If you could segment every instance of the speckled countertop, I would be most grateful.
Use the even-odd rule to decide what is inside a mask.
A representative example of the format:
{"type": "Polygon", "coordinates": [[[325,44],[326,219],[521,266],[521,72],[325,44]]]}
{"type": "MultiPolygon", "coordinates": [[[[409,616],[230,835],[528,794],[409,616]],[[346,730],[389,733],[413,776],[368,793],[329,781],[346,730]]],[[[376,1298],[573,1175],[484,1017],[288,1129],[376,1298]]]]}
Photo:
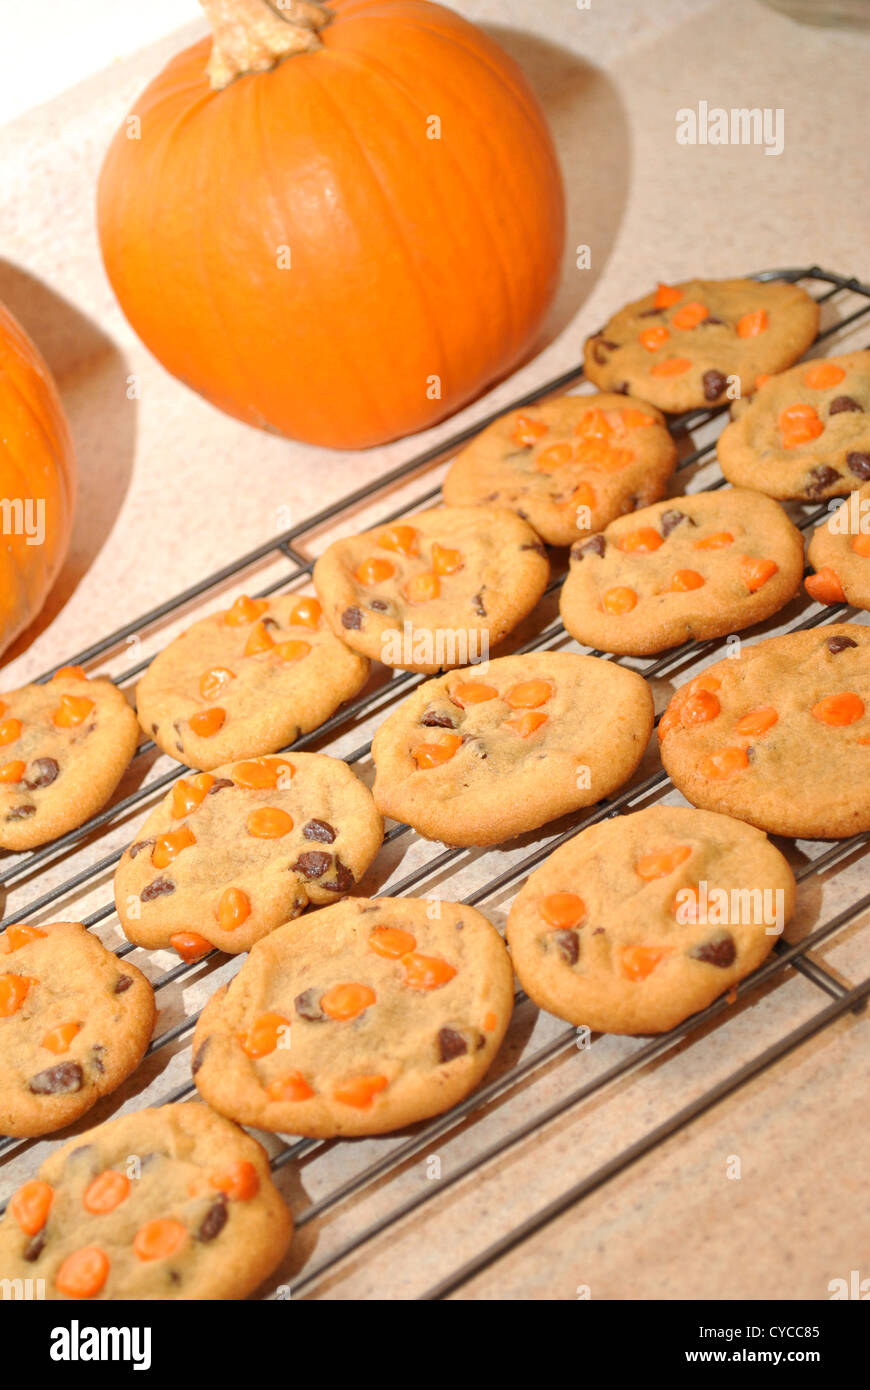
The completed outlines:
{"type": "MultiPolygon", "coordinates": [[[[74,431],[80,466],[79,509],[70,557],[41,619],[6,658],[2,683],[15,686],[424,447],[577,362],[583,339],[618,305],[661,280],[815,263],[869,279],[865,111],[870,37],[862,33],[799,27],[752,0],[593,0],[585,10],[566,0],[462,0],[455,7],[486,26],[522,62],[549,112],[566,172],[570,224],[563,286],[541,355],[453,421],[415,440],[353,456],[283,442],[225,418],[168,376],[138,343],[116,306],[100,266],[94,227],[93,189],[108,139],[142,86],[169,55],[201,32],[196,24],[0,128],[0,296],[38,342],[57,376],[74,431]],[[773,157],[759,147],[680,146],[675,139],[676,111],[712,105],[782,109],[785,150],[773,157]],[[576,269],[574,247],[591,247],[591,269],[576,269]]],[[[827,1298],[829,1280],[870,1269],[870,1220],[861,1196],[870,1033],[866,1015],[846,1015],[575,1205],[456,1292],[462,1298],[827,1298]]],[[[644,1041],[601,1037],[586,1052],[571,1049],[437,1143],[443,1173],[626,1057],[638,1054],[637,1068],[507,1151],[471,1180],[455,1184],[305,1291],[337,1299],[419,1295],[824,1006],[827,998],[806,978],[786,971],[653,1060],[643,1060],[644,1041]]],[[[277,1279],[287,1282],[428,1182],[424,1153],[391,1177],[306,1225],[277,1279]]],[[[395,1141],[332,1146],[281,1170],[281,1188],[296,1209],[324,1194],[395,1141]]],[[[853,854],[837,874],[819,874],[802,893],[791,940],[867,891],[866,870],[853,854]]],[[[152,1060],[92,1120],[158,1098],[189,1075],[186,1041],[152,1060]]],[[[822,945],[817,957],[847,986],[870,972],[870,933],[859,918],[822,945]]],[[[518,1010],[501,1067],[550,1041],[562,1026],[524,1004],[518,1010]]],[[[162,1006],[160,1030],[207,997],[226,967],[201,970],[162,1006]]],[[[22,1144],[0,1176],[0,1199],[46,1148],[22,1144]]],[[[412,842],[401,861],[390,859],[370,887],[385,890],[425,852],[412,842]]],[[[53,869],[17,888],[6,909],[19,911],[57,875],[53,869]]],[[[442,896],[463,896],[480,880],[481,863],[470,858],[442,896]]],[[[107,879],[63,905],[70,917],[106,901],[107,879]]],[[[129,840],[135,822],[111,831],[108,845],[129,840]]],[[[121,650],[104,664],[120,676],[129,657],[121,650]]],[[[485,906],[499,924],[510,900],[485,906]]],[[[107,849],[95,843],[81,851],[88,863],[107,849]]],[[[820,848],[797,846],[798,860],[820,848]]]]}

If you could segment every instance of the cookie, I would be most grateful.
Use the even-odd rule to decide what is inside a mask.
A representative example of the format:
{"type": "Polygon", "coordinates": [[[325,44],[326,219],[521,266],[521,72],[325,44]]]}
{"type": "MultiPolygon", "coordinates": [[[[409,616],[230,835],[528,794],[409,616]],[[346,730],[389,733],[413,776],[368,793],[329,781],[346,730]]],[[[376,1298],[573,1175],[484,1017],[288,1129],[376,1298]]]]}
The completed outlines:
{"type": "Polygon", "coordinates": [[[443,1112],[464,1098],[479,1082],[493,1060],[509,1023],[513,1002],[513,972],[501,936],[476,909],[448,902],[385,898],[372,900],[350,899],[320,912],[304,924],[287,924],[257,943],[233,980],[214,995],[203,1010],[194,1035],[194,1075],[199,1092],[214,1109],[244,1124],[267,1130],[323,1138],[388,1132],[443,1112]]]}
{"type": "Polygon", "coordinates": [[[591,532],[597,532],[623,513],[653,502],[663,495],[677,459],[676,446],[659,411],[645,402],[629,400],[618,394],[564,396],[511,412],[492,423],[457,456],[444,479],[443,494],[448,505],[496,504],[517,512],[549,544],[563,546],[591,532]]]}
{"type": "Polygon", "coordinates": [[[813,599],[824,604],[846,603],[860,609],[870,609],[870,482],[848,497],[815,531],[808,546],[808,559],[816,572],[804,581],[807,591],[813,599]]]}
{"type": "Polygon", "coordinates": [[[761,831],[726,816],[680,807],[656,806],[591,826],[557,849],[526,881],[510,910],[506,933],[521,986],[538,1005],[561,1018],[597,1032],[628,1034],[664,1033],[703,1008],[758,967],[767,956],[794,908],[795,880],[787,861],[761,831]]]}
{"type": "Polygon", "coordinates": [[[172,947],[187,961],[197,960],[214,946],[231,954],[246,951],[261,937],[313,905],[332,903],[352,890],[377,855],[383,836],[383,825],[368,789],[344,762],[324,755],[298,752],[289,757],[268,757],[232,764],[179,781],[153,811],[123,855],[115,875],[115,901],[122,928],[130,941],[149,949],[172,947]]]}
{"type": "Polygon", "coordinates": [[[152,985],[137,968],[120,960],[80,923],[57,923],[37,926],[11,924],[0,936],[0,1134],[33,1137],[63,1128],[88,1111],[99,1099],[115,1090],[138,1067],[152,1034],[156,1015],[152,985]]]}
{"type": "Polygon", "coordinates": [[[136,749],[138,733],[137,719],[121,691],[107,678],[88,679],[78,667],[64,667],[46,684],[31,684],[0,696],[0,849],[22,852],[47,842],[81,826],[105,805],[116,789],[136,749]]]}
{"type": "Polygon", "coordinates": [[[733,419],[717,440],[717,453],[723,473],[735,485],[751,488],[775,498],[813,501],[845,495],[870,478],[870,351],[858,351],[802,364],[763,383],[753,401],[736,401],[732,410],[733,419]]]}
{"type": "Polygon", "coordinates": [[[757,376],[783,371],[799,358],[812,343],[818,330],[819,306],[802,288],[780,281],[761,282],[746,279],[692,280],[674,286],[659,284],[657,290],[623,308],[585,344],[584,367],[587,377],[601,389],[639,395],[668,413],[712,406],[734,397],[733,380],[739,378],[739,395],[747,396],[757,389],[757,376]]]}
{"type": "Polygon", "coordinates": [[[429,673],[483,659],[534,607],[546,587],[550,568],[542,542],[529,525],[510,511],[493,507],[439,507],[411,516],[404,521],[334,542],[317,561],[313,577],[327,619],[335,632],[354,649],[389,666],[429,673]]]}
{"type": "Polygon", "coordinates": [[[838,838],[870,829],[870,628],[845,622],[770,639],[743,649],[741,655],[716,663],[676,692],[659,722],[661,759],[675,786],[696,806],[733,815],[770,833],[803,838],[838,838]]]}
{"type": "Polygon", "coordinates": [[[12,1196],[0,1227],[0,1271],[5,1279],[44,1281],[45,1299],[148,1300],[227,1300],[243,1298],[256,1289],[282,1259],[292,1235],[292,1218],[273,1183],[262,1145],[196,1101],[131,1112],[86,1131],[49,1155],[34,1179],[24,1183],[12,1196]]]}
{"type": "Polygon", "coordinates": [[[230,608],[197,621],[156,656],[137,685],[136,698],[141,727],[165,753],[194,769],[211,770],[226,762],[276,752],[323,723],[367,682],[369,663],[332,634],[315,597],[285,594],[257,600],[242,594],[230,608]]]}
{"type": "Polygon", "coordinates": [[[641,675],[590,656],[544,651],[496,659],[481,667],[454,672],[423,684],[380,726],[371,745],[376,774],[373,795],[381,814],[413,826],[422,836],[461,846],[483,846],[508,840],[571,811],[598,802],[633,775],[646,749],[654,718],[652,695],[641,675]]]}
{"type": "Polygon", "coordinates": [[[763,620],[783,607],[799,590],[803,568],[803,539],[777,503],[746,490],[723,489],[660,502],[634,515],[616,520],[602,533],[574,545],[560,601],[561,617],[568,632],[580,643],[601,651],[640,656],[651,655],[691,639],[707,639],[738,631],[763,620]]]}

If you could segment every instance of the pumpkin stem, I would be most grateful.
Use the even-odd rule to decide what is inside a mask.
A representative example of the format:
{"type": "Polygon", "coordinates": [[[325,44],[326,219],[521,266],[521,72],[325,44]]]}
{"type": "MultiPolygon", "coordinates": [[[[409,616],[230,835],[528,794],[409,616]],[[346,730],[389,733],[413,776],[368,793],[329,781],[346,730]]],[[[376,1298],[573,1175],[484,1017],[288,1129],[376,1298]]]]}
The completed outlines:
{"type": "Polygon", "coordinates": [[[207,69],[211,88],[222,89],[239,76],[252,72],[266,71],[291,54],[315,50],[322,45],[317,33],[333,18],[330,11],[316,0],[199,0],[213,30],[213,45],[207,69]]]}

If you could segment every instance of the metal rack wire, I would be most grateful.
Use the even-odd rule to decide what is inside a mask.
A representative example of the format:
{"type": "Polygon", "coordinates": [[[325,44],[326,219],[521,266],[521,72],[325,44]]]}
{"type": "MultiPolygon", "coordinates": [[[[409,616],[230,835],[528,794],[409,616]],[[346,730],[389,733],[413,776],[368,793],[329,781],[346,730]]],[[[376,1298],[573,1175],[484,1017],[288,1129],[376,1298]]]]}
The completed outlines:
{"type": "MultiPolygon", "coordinates": [[[[723,1099],[849,1011],[861,1009],[870,995],[870,977],[850,987],[811,954],[870,908],[868,892],[792,946],[781,940],[767,962],[738,986],[738,1000],[796,970],[826,998],[818,1010],[592,1172],[420,1296],[429,1299],[444,1298],[723,1099]]],[[[370,524],[385,524],[436,499],[440,490],[430,473],[504,410],[524,406],[580,384],[580,367],[565,373],[370,482],[96,642],[69,661],[87,667],[120,651],[131,638],[141,638],[192,604],[212,599],[230,582],[252,574],[265,562],[287,562],[287,570],[254,592],[259,596],[295,588],[309,578],[314,562],[303,553],[306,539],[400,484],[421,482],[423,491],[370,524]]],[[[653,1038],[580,1085],[569,1085],[542,1111],[513,1125],[439,1180],[409,1194],[297,1275],[281,1296],[311,1295],[328,1273],[441,1193],[464,1180],[573,1109],[669,1053],[676,1045],[725,1015],[735,998],[720,999],[667,1034],[653,1038]]],[[[53,870],[75,856],[75,869],[6,914],[2,927],[33,917],[81,890],[89,890],[114,868],[121,851],[92,855],[93,845],[140,808],[142,814],[185,769],[174,763],[117,800],[77,830],[48,845],[0,863],[0,888],[10,897],[42,870],[53,870]]],[[[416,1127],[374,1160],[342,1177],[330,1190],[294,1214],[298,1230],[367,1192],[495,1103],[508,1103],[515,1090],[576,1048],[577,1030],[567,1027],[491,1079],[451,1112],[416,1127]]],[[[476,907],[515,887],[556,848],[585,827],[672,790],[661,768],[631,782],[608,800],[573,817],[567,828],[543,827],[537,843],[463,899],[476,907]]],[[[426,678],[402,671],[369,688],[292,746],[334,752],[333,741],[363,729],[426,678]]],[[[870,285],[815,267],[762,272],[755,278],[800,281],[817,288],[820,302],[835,301],[844,312],[820,333],[818,343],[870,319],[870,285]]],[[[698,410],[673,419],[669,425],[682,451],[678,471],[705,470],[712,459],[719,410],[698,410]],[[696,446],[695,430],[710,436],[696,446]]],[[[386,887],[392,897],[418,892],[460,868],[470,852],[443,847],[386,887]]],[[[648,679],[662,678],[699,659],[713,656],[721,644],[715,641],[683,646],[650,661],[631,663],[648,679]]],[[[796,874],[800,883],[867,849],[866,835],[818,848],[796,874]]],[[[305,1140],[283,1145],[271,1160],[276,1172],[338,1142],[305,1140]]],[[[192,1033],[197,1014],[188,1013],[151,1041],[149,1057],[192,1033]]],[[[568,640],[556,619],[514,649],[527,652],[568,640]]],[[[181,962],[152,980],[157,992],[186,981],[205,964],[181,962]]],[[[788,626],[792,632],[840,618],[845,605],[810,610],[788,626]]],[[[368,759],[371,741],[366,735],[355,747],[338,754],[353,765],[368,759]]],[[[393,825],[385,843],[410,845],[417,838],[405,825],[393,825]]],[[[111,900],[82,919],[90,928],[113,918],[111,900]]],[[[826,513],[824,505],[798,515],[797,524],[805,531],[826,513]]],[[[161,1104],[194,1094],[192,1080],[161,1096],[161,1104]]],[[[27,1149],[27,1141],[0,1138],[0,1157],[27,1149]]],[[[130,683],[149,664],[146,658],[127,668],[118,684],[130,683]]],[[[136,761],[155,752],[148,740],[137,748],[136,761]]],[[[562,581],[557,575],[541,605],[552,600],[562,581]]],[[[708,491],[724,485],[715,475],[704,484],[708,491]]],[[[137,949],[123,942],[119,956],[137,949]]]]}

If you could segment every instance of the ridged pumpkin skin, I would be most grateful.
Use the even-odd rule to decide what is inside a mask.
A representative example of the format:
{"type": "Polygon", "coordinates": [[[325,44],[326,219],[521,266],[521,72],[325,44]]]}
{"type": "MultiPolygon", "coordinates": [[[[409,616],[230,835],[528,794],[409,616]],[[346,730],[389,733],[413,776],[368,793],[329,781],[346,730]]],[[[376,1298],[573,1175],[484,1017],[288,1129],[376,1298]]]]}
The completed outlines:
{"type": "Polygon", "coordinates": [[[110,147],[99,182],[98,222],[105,267],[131,325],[165,367],[223,410],[255,425],[317,444],[351,448],[370,446],[432,425],[452,413],[517,364],[532,346],[557,285],[564,234],[564,202],[560,173],[544,115],[518,67],[478,29],[445,8],[418,0],[337,0],[319,50],[288,57],[268,72],[241,76],[220,92],[211,90],[205,75],[210,39],[177,56],[135,103],[141,138],[128,138],[125,122],[110,147]],[[431,117],[440,119],[441,139],[426,138],[431,117]],[[440,378],[440,399],[433,395],[432,377],[440,378]]]}
{"type": "Polygon", "coordinates": [[[11,314],[0,304],[0,518],[0,652],[4,651],[41,609],[67,553],[72,525],[75,491],[75,467],[71,436],[55,383],[40,353],[11,314]],[[27,535],[8,527],[5,503],[34,503],[30,518],[37,521],[39,501],[44,503],[44,543],[29,545],[27,535]]]}

